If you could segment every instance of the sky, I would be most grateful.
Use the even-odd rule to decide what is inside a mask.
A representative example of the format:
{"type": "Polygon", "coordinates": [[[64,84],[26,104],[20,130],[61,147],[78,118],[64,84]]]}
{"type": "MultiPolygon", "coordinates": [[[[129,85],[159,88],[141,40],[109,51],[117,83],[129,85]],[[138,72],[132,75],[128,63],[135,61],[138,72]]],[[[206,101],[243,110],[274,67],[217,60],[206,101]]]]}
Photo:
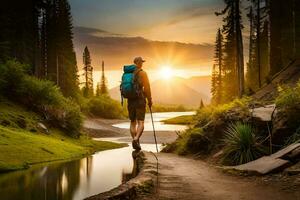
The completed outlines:
{"type": "MultiPolygon", "coordinates": [[[[172,58],[168,67],[173,68],[172,75],[187,78],[194,76],[203,76],[210,75],[213,58],[213,44],[215,40],[217,29],[222,26],[222,17],[216,17],[214,13],[223,9],[225,5],[222,0],[70,0],[73,19],[73,24],[77,29],[75,36],[75,47],[77,55],[79,68],[82,68],[82,52],[85,45],[88,45],[91,51],[93,65],[95,70],[94,79],[99,80],[100,74],[100,60],[105,59],[108,83],[110,88],[117,86],[120,81],[120,77],[122,73],[122,64],[130,64],[133,55],[138,48],[132,49],[131,54],[126,52],[126,50],[121,51],[122,46],[118,44],[118,38],[142,37],[150,41],[173,42],[186,43],[185,50],[174,48],[174,43],[166,44],[169,48],[156,51],[156,56],[150,53],[154,47],[150,44],[150,51],[146,48],[140,51],[147,60],[147,68],[150,74],[150,81],[164,77],[160,68],[165,68],[166,64],[165,60],[172,58]],[[198,45],[206,45],[211,46],[210,50],[206,52],[202,50],[198,45]],[[123,60],[116,64],[122,56],[128,58],[123,60]],[[162,56],[170,51],[173,55],[162,56]],[[177,59],[179,59],[181,64],[175,65],[177,59]],[[86,41],[97,41],[97,43],[89,43],[86,41]],[[98,39],[105,37],[108,39],[98,39]],[[99,31],[90,31],[96,29],[99,31]],[[160,57],[159,61],[156,57],[160,57]]],[[[134,43],[129,43],[134,47],[134,43]]]]}
{"type": "Polygon", "coordinates": [[[214,12],[220,10],[224,7],[223,0],[70,0],[73,16],[74,26],[90,27],[104,30],[108,32],[125,36],[140,36],[151,40],[168,41],[175,41],[189,43],[213,43],[217,28],[220,27],[222,19],[214,15],[214,12]]]}

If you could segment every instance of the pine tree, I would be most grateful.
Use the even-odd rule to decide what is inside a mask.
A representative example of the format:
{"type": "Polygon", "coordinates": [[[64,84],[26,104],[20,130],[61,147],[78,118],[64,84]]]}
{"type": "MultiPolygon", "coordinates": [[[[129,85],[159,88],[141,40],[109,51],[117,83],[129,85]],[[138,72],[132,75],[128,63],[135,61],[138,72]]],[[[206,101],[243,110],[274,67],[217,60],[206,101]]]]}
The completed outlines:
{"type": "Polygon", "coordinates": [[[202,99],[201,98],[199,109],[201,109],[205,107],[202,99]]]}
{"type": "Polygon", "coordinates": [[[108,94],[107,81],[105,76],[104,61],[102,61],[102,73],[100,85],[100,94],[104,95],[105,93],[105,95],[108,94]]]}
{"type": "Polygon", "coordinates": [[[83,59],[84,69],[83,67],[85,80],[85,85],[83,89],[83,95],[86,97],[93,96],[93,68],[91,64],[91,60],[90,53],[88,49],[88,47],[85,47],[83,55],[83,59]]]}
{"type": "Polygon", "coordinates": [[[67,0],[59,0],[58,4],[57,29],[58,35],[57,42],[57,68],[56,73],[57,71],[56,77],[57,83],[60,87],[62,91],[65,96],[76,96],[78,89],[78,81],[77,68],[76,57],[73,44],[73,36],[72,29],[73,29],[71,12],[70,10],[70,6],[67,0]]]}
{"type": "Polygon", "coordinates": [[[217,33],[215,48],[215,53],[213,69],[212,76],[212,86],[211,90],[212,96],[212,102],[216,104],[217,104],[221,103],[222,99],[222,82],[223,74],[222,76],[223,70],[223,38],[220,28],[217,33]]]}
{"type": "Polygon", "coordinates": [[[268,9],[266,0],[251,0],[250,11],[248,15],[250,22],[250,38],[249,55],[249,59],[247,71],[247,87],[251,90],[255,91],[261,87],[265,79],[268,77],[269,73],[269,23],[267,15],[268,9]],[[261,6],[263,1],[266,6],[261,6]]]}
{"type": "Polygon", "coordinates": [[[224,100],[229,101],[236,97],[242,97],[244,90],[244,64],[243,47],[242,30],[243,26],[241,20],[240,4],[240,0],[224,0],[226,7],[222,12],[215,14],[218,15],[227,15],[222,19],[225,23],[222,31],[225,36],[224,49],[224,76],[223,87],[226,92],[224,95],[224,100]]]}
{"type": "Polygon", "coordinates": [[[101,95],[100,82],[98,82],[96,88],[96,96],[99,97],[101,95]]]}

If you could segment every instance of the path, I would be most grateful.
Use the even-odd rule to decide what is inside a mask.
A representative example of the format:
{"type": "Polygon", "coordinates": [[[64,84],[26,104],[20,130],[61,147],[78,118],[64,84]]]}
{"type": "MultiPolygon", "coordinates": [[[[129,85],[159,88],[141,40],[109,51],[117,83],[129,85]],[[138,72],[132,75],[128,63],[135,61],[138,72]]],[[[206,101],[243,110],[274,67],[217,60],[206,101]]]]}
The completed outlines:
{"type": "MultiPolygon", "coordinates": [[[[160,200],[167,200],[171,199],[178,200],[251,200],[300,200],[300,195],[299,191],[293,192],[289,191],[285,191],[274,185],[271,186],[261,181],[261,177],[254,177],[250,178],[228,175],[202,161],[184,157],[181,157],[173,154],[159,153],[160,168],[159,184],[158,191],[160,200]]],[[[148,197],[144,200],[152,199],[156,199],[153,197],[148,197]]]]}
{"type": "MultiPolygon", "coordinates": [[[[149,200],[201,200],[300,200],[300,176],[299,178],[298,184],[286,184],[280,177],[275,183],[271,180],[263,181],[273,177],[265,177],[267,178],[257,177],[245,177],[229,175],[224,173],[203,161],[185,157],[178,156],[174,154],[159,153],[158,156],[160,165],[159,168],[159,188],[158,186],[159,199],[152,195],[138,199],[149,200]]],[[[99,137],[103,136],[103,129],[109,129],[112,131],[116,131],[117,138],[119,138],[117,128],[110,129],[109,127],[115,121],[103,121],[101,118],[92,122],[90,121],[86,121],[86,128],[95,129],[99,131],[96,135],[99,137]]],[[[158,132],[158,137],[161,142],[165,142],[170,140],[174,140],[177,136],[174,132],[169,132],[166,136],[166,132],[158,132]]],[[[149,143],[152,143],[153,139],[152,132],[144,133],[142,140],[144,144],[149,138],[149,143]]],[[[121,141],[130,140],[129,132],[125,130],[125,136],[121,141]]]]}

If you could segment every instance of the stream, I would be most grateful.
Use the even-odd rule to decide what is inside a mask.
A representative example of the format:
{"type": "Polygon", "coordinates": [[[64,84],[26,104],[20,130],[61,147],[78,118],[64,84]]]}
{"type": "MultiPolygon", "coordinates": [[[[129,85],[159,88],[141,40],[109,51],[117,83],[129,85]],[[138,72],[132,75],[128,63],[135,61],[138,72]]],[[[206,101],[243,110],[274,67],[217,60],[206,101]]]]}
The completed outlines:
{"type": "MultiPolygon", "coordinates": [[[[6,200],[30,200],[34,199],[43,200],[80,200],[99,193],[111,190],[131,178],[133,166],[132,149],[130,143],[128,147],[117,149],[98,152],[90,156],[77,160],[35,165],[28,169],[24,170],[0,174],[0,189],[1,199],[6,200]]],[[[154,113],[154,119],[157,130],[168,131],[182,130],[186,127],[177,125],[165,125],[159,121],[177,116],[194,114],[190,112],[183,113],[177,112],[175,113],[154,113]]],[[[141,144],[143,150],[156,152],[154,144],[141,144]]],[[[145,121],[145,130],[151,130],[152,127],[149,114],[145,121]]],[[[130,123],[114,124],[114,126],[127,129],[130,123]]]]}

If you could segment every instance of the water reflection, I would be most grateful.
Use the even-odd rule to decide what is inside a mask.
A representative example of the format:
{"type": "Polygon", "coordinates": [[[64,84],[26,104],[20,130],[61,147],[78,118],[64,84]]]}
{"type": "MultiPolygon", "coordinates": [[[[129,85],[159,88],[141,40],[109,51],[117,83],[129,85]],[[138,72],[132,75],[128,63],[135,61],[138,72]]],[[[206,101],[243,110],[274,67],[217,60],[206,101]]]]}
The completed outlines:
{"type": "MultiPolygon", "coordinates": [[[[161,122],[163,120],[179,116],[193,115],[196,113],[194,112],[164,112],[160,113],[153,113],[154,122],[156,130],[159,131],[181,131],[186,129],[187,127],[188,126],[181,125],[163,124],[165,123],[161,122]]],[[[147,113],[145,119],[145,121],[144,126],[145,126],[144,130],[147,131],[152,131],[152,123],[151,118],[149,113],[147,113]]],[[[130,123],[128,122],[122,122],[124,123],[115,124],[112,126],[119,128],[125,129],[129,129],[130,125],[130,123]]]]}
{"type": "Polygon", "coordinates": [[[122,183],[126,183],[127,182],[131,179],[137,176],[139,172],[140,166],[139,167],[138,155],[141,152],[137,150],[133,150],[135,151],[132,151],[132,156],[133,164],[132,171],[129,173],[127,173],[123,171],[122,174],[122,183]]]}
{"type": "MultiPolygon", "coordinates": [[[[4,174],[0,174],[0,199],[9,200],[61,200],[82,199],[103,192],[107,191],[119,185],[123,182],[128,180],[132,177],[136,175],[138,168],[134,161],[131,147],[126,147],[124,148],[100,152],[88,157],[79,160],[61,163],[56,163],[45,166],[35,166],[27,170],[8,173],[4,174]]],[[[148,145],[142,144],[142,149],[153,151],[155,150],[155,145],[148,145]]]]}

